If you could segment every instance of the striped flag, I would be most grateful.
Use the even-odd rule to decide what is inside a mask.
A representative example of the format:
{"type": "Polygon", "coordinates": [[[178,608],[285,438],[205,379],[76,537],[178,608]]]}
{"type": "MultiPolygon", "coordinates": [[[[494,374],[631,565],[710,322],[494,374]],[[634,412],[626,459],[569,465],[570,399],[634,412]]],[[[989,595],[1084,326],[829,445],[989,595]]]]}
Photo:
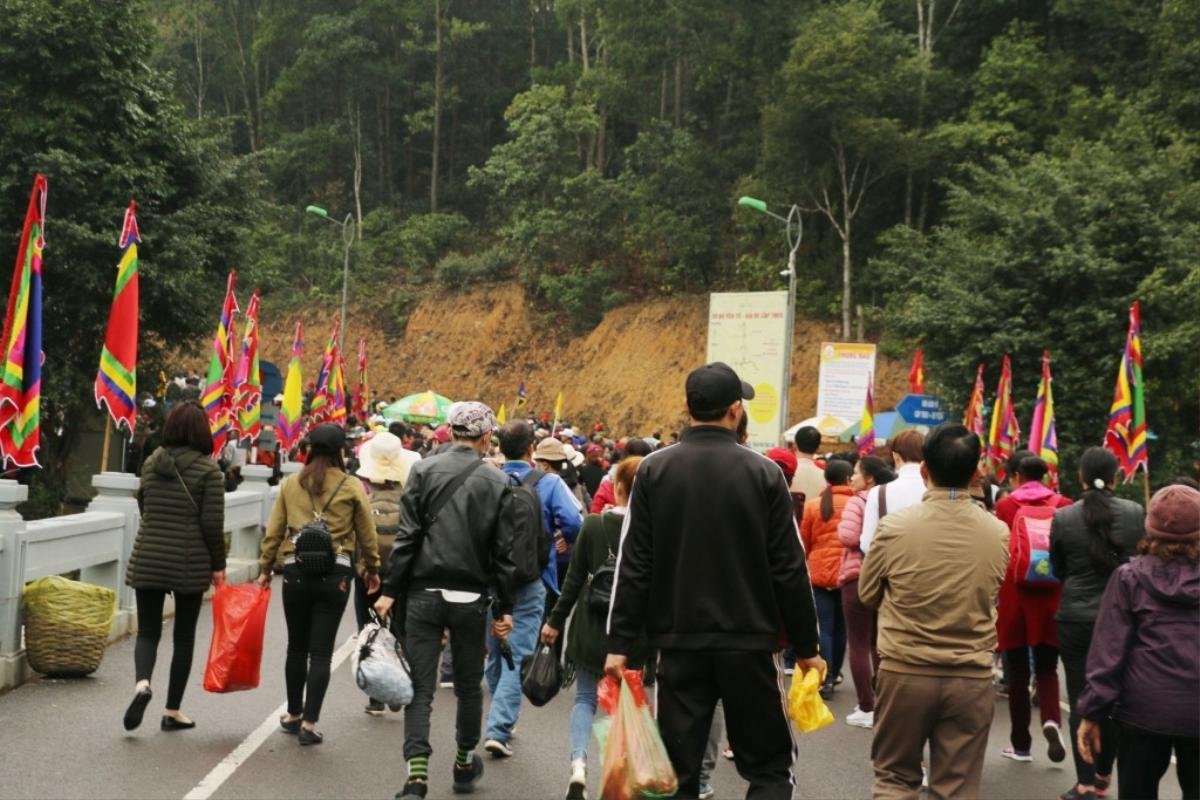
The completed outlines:
{"type": "Polygon", "coordinates": [[[861,419],[857,443],[858,453],[860,457],[874,454],[876,436],[873,417],[873,391],[872,387],[873,377],[869,375],[867,385],[866,397],[861,419]]]}
{"type": "Polygon", "coordinates": [[[303,426],[303,414],[302,337],[302,322],[297,321],[292,348],[292,353],[287,372],[283,395],[283,400],[277,420],[276,430],[282,452],[288,451],[299,441],[303,426]]]}
{"type": "Polygon", "coordinates": [[[1049,486],[1057,490],[1059,483],[1057,442],[1050,362],[1050,352],[1045,350],[1042,359],[1042,371],[1029,434],[1029,449],[1046,462],[1049,467],[1049,486]]]}
{"type": "Polygon", "coordinates": [[[236,412],[235,426],[238,440],[256,441],[261,433],[261,410],[262,388],[259,353],[259,320],[260,297],[257,290],[253,293],[246,315],[246,321],[234,386],[234,405],[236,412]]]}
{"type": "Polygon", "coordinates": [[[977,375],[974,387],[966,409],[963,422],[964,426],[979,437],[981,449],[986,446],[987,436],[984,417],[985,411],[984,397],[985,387],[983,375],[985,365],[981,362],[977,367],[977,375]]]}
{"type": "Polygon", "coordinates": [[[366,340],[363,336],[359,341],[358,358],[358,379],[354,393],[352,411],[365,424],[369,411],[367,407],[369,400],[367,370],[368,361],[366,340]]]}
{"type": "Polygon", "coordinates": [[[991,421],[989,438],[988,461],[1000,482],[1006,478],[1006,463],[1016,448],[1020,437],[1020,431],[1011,397],[1012,382],[1011,363],[1008,354],[1003,357],[1000,381],[997,390],[997,396],[991,421]]]}
{"type": "Polygon", "coordinates": [[[327,413],[327,421],[340,425],[344,425],[347,417],[347,398],[345,378],[345,364],[339,348],[335,346],[332,359],[333,365],[326,386],[326,393],[328,400],[326,405],[327,413]]]}
{"type": "Polygon", "coordinates": [[[328,421],[331,410],[330,404],[332,397],[329,386],[339,354],[337,345],[340,328],[340,319],[335,316],[331,333],[323,354],[309,410],[310,424],[315,425],[328,421]]]}
{"type": "Polygon", "coordinates": [[[1148,472],[1147,428],[1144,403],[1143,363],[1140,336],[1140,302],[1135,300],[1129,310],[1129,326],[1125,348],[1121,360],[1103,447],[1116,454],[1126,481],[1131,480],[1139,467],[1148,472]]]}
{"type": "Polygon", "coordinates": [[[231,270],[227,282],[227,289],[217,330],[213,340],[213,352],[206,379],[205,389],[201,398],[201,403],[207,414],[214,447],[213,457],[217,458],[224,447],[233,428],[234,331],[233,326],[233,317],[239,310],[234,293],[236,273],[231,270]]]}
{"type": "Polygon", "coordinates": [[[118,430],[123,424],[131,435],[136,422],[136,399],[137,387],[136,374],[139,319],[139,272],[138,245],[140,236],[136,220],[136,204],[132,199],[126,211],[118,244],[122,252],[118,267],[115,288],[97,374],[94,384],[94,394],[98,408],[106,408],[118,430]]]}
{"type": "Polygon", "coordinates": [[[923,348],[918,348],[914,355],[908,379],[909,381],[911,394],[920,395],[924,395],[924,384],[925,378],[923,368],[923,348]]]}
{"type": "Polygon", "coordinates": [[[44,175],[36,174],[20,240],[7,307],[3,333],[4,363],[0,377],[0,461],[19,467],[39,466],[41,369],[44,356],[42,349],[42,259],[45,244],[44,231],[47,184],[44,175]]]}

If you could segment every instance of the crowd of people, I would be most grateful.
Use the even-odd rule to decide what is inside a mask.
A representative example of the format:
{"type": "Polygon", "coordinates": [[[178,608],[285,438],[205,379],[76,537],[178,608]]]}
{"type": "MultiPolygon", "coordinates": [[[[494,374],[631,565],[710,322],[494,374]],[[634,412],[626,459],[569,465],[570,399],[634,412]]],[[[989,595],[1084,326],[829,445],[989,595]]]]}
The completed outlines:
{"type": "MultiPolygon", "coordinates": [[[[1157,491],[1148,507],[1114,496],[1118,461],[1102,447],[1087,448],[1079,461],[1080,500],[1071,501],[1048,483],[1048,464],[1029,450],[1013,453],[1002,485],[982,467],[980,440],[959,423],[899,433],[874,455],[824,451],[820,431],[801,427],[789,445],[758,453],[745,446],[745,403],[755,391],[723,363],[694,369],[684,386],[690,423],[679,435],[612,438],[600,423],[587,433],[522,418],[502,425],[482,402],[454,403],[444,424],[419,430],[406,423],[314,426],[296,456],[304,468],[284,480],[262,540],[258,582],[265,587],[280,573],[288,638],[284,672],[288,708],[279,726],[305,746],[323,743],[318,726],[339,624],[352,594],[360,629],[375,615],[397,632],[410,668],[415,697],[404,713],[406,777],[397,798],[424,799],[431,775],[430,715],[439,684],[452,685],[457,703],[453,788],[469,792],[484,774],[482,750],[495,760],[522,757],[512,741],[522,704],[520,666],[541,644],[555,648],[575,679],[564,773],[568,800],[587,798],[589,742],[600,680],[639,668],[657,689],[656,719],[683,797],[712,798],[711,772],[722,741],[753,798],[789,798],[795,785],[796,733],[786,715],[787,674],[817,670],[827,700],[850,672],[857,704],[844,723],[873,730],[874,797],[977,797],[998,691],[1007,695],[1012,730],[1003,757],[1032,762],[1031,691],[1035,692],[1047,759],[1059,763],[1074,754],[1075,778],[1062,800],[1106,797],[1116,770],[1121,798],[1153,797],[1173,755],[1186,799],[1200,796],[1200,492],[1187,477],[1157,491]],[[1068,731],[1062,730],[1058,662],[1067,677],[1068,731]]],[[[180,711],[203,591],[224,580],[222,483],[203,409],[185,400],[173,405],[141,473],[142,523],[127,574],[139,604],[135,694],[125,714],[125,728],[137,728],[148,705],[165,593],[175,595],[174,649],[162,729],[179,730],[196,724],[180,711]]],[[[386,714],[386,705],[368,697],[367,714],[386,714]]]]}

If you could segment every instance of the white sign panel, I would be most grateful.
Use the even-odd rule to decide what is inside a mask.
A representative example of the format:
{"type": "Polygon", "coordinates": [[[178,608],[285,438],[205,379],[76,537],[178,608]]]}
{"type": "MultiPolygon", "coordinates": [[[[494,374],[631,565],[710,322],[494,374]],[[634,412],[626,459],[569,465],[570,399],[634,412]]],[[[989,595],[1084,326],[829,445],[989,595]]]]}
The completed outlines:
{"type": "Polygon", "coordinates": [[[754,387],[757,396],[747,404],[749,445],[759,451],[778,445],[784,422],[780,413],[787,348],[786,312],[788,299],[786,290],[772,292],[716,293],[710,295],[707,362],[721,361],[731,366],[742,379],[754,387]]]}
{"type": "Polygon", "coordinates": [[[827,343],[822,344],[820,356],[817,417],[832,416],[842,421],[845,429],[860,420],[865,402],[868,383],[875,370],[876,345],[867,343],[827,343]]]}

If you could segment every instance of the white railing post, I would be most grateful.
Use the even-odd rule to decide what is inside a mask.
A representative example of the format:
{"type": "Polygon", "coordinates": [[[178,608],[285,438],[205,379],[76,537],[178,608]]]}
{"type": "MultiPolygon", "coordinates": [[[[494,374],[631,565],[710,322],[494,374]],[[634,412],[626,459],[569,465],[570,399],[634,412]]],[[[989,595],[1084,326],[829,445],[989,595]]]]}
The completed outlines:
{"type": "MultiPolygon", "coordinates": [[[[116,512],[123,515],[125,519],[121,559],[117,567],[118,612],[113,627],[113,636],[120,636],[132,632],[135,627],[136,611],[135,592],[125,584],[125,576],[132,550],[140,525],[140,510],[136,499],[141,480],[136,475],[110,471],[93,476],[92,484],[98,493],[88,506],[88,511],[116,512]]],[[[106,575],[91,575],[88,569],[81,572],[81,581],[107,585],[106,575]]]]}
{"type": "Polygon", "coordinates": [[[239,488],[244,491],[254,492],[262,495],[262,512],[260,516],[261,526],[265,528],[271,509],[271,488],[269,481],[273,474],[273,470],[269,467],[261,465],[245,465],[241,471],[244,480],[239,488]]]}
{"type": "Polygon", "coordinates": [[[22,590],[24,585],[25,521],[14,508],[28,498],[28,488],[11,480],[0,480],[0,689],[17,685],[26,679],[27,671],[22,643],[22,590]]]}

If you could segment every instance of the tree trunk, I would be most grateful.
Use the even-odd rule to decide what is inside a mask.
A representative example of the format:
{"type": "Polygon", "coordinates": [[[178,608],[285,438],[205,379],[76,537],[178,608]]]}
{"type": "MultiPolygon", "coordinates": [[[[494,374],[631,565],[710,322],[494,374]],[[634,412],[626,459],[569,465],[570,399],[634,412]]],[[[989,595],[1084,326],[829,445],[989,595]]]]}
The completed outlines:
{"type": "Polygon", "coordinates": [[[529,0],[528,10],[529,58],[529,70],[531,77],[536,65],[536,10],[535,6],[536,0],[529,0]]]}
{"type": "Polygon", "coordinates": [[[204,101],[207,88],[203,55],[203,38],[199,10],[194,8],[193,22],[194,20],[193,40],[196,62],[196,113],[197,119],[202,119],[204,101]]]}
{"type": "Polygon", "coordinates": [[[566,27],[567,39],[567,47],[568,63],[573,65],[575,62],[574,29],[573,25],[568,24],[566,27]]]}
{"type": "Polygon", "coordinates": [[[667,71],[664,67],[661,72],[660,97],[660,101],[659,120],[665,120],[667,112],[667,94],[668,80],[667,71]]]}
{"type": "Polygon", "coordinates": [[[682,55],[677,55],[675,62],[674,85],[674,124],[676,128],[682,127],[682,106],[683,84],[683,59],[682,55]]]}
{"type": "Polygon", "coordinates": [[[238,70],[246,120],[249,131],[249,144],[252,152],[257,152],[258,146],[257,117],[251,99],[249,84],[249,79],[247,73],[248,67],[245,50],[237,17],[237,10],[231,0],[227,0],[227,6],[230,15],[235,41],[239,56],[238,70]]]}
{"type": "Polygon", "coordinates": [[[852,220],[848,213],[844,218],[842,242],[843,270],[842,317],[842,331],[843,341],[849,341],[851,333],[851,281],[852,277],[851,266],[851,228],[852,220]]]}
{"type": "Polygon", "coordinates": [[[444,65],[442,0],[435,0],[435,48],[434,114],[433,119],[430,187],[430,212],[436,214],[438,206],[438,181],[441,117],[443,97],[444,65]]]}
{"type": "Polygon", "coordinates": [[[356,103],[353,114],[354,138],[354,148],[353,152],[354,162],[353,185],[357,224],[356,231],[358,239],[362,241],[362,222],[363,218],[361,196],[362,174],[363,174],[362,155],[361,107],[356,103]]]}
{"type": "Polygon", "coordinates": [[[579,22],[580,30],[580,49],[582,68],[585,75],[589,71],[590,65],[589,45],[588,40],[586,13],[581,13],[579,22]]]}

